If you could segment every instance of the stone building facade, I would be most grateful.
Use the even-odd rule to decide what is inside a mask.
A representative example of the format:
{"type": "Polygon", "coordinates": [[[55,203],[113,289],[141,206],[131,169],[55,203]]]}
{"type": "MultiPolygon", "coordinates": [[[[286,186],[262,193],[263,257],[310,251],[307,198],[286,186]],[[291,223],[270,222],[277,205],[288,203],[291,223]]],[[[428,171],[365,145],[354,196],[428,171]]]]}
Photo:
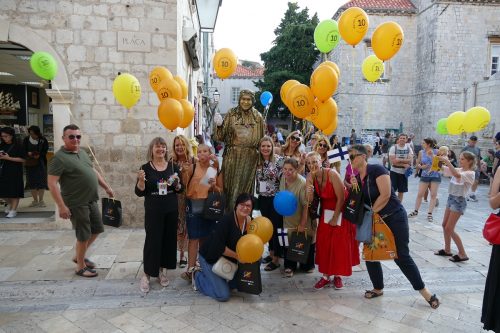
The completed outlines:
{"type": "MultiPolygon", "coordinates": [[[[201,118],[202,71],[197,69],[202,65],[202,54],[198,54],[199,64],[190,56],[187,41],[201,35],[195,2],[188,0],[99,0],[59,1],[53,0],[33,1],[2,0],[0,8],[0,41],[19,44],[33,51],[46,51],[53,55],[58,64],[59,72],[46,93],[51,99],[54,123],[55,150],[62,145],[61,136],[63,127],[70,123],[78,123],[84,135],[81,146],[89,145],[94,148],[97,158],[107,180],[122,203],[125,225],[142,225],[144,214],[142,200],[137,198],[133,191],[139,166],[145,162],[147,147],[152,138],[159,136],[165,137],[170,142],[177,133],[166,130],[157,119],[158,98],[149,85],[149,73],[156,66],[165,66],[174,74],[183,77],[189,85],[188,99],[195,104],[197,116],[201,118]],[[142,96],[137,105],[128,110],[117,103],[112,92],[112,84],[117,74],[129,72],[138,79],[142,88],[142,96]]],[[[192,43],[199,50],[200,37],[192,43]]],[[[192,127],[185,132],[189,136],[194,136],[192,127]]],[[[201,125],[201,119],[196,120],[201,125]]]]}
{"type": "MultiPolygon", "coordinates": [[[[363,8],[369,14],[370,26],[365,39],[354,48],[342,42],[329,57],[340,65],[341,75],[340,85],[335,97],[339,106],[339,134],[345,137],[353,127],[359,132],[372,129],[382,131],[401,128],[408,133],[415,133],[417,140],[427,136],[436,137],[435,125],[440,118],[444,118],[454,111],[465,111],[471,106],[480,105],[488,108],[493,118],[489,126],[480,136],[489,137],[491,132],[499,131],[500,104],[496,103],[500,94],[499,86],[491,76],[492,48],[500,44],[500,2],[495,0],[490,1],[390,0],[352,0],[340,8],[333,17],[337,20],[347,7],[356,6],[363,8]],[[370,37],[377,26],[385,21],[395,21],[403,27],[405,40],[402,48],[393,58],[386,62],[386,72],[380,82],[370,83],[362,78],[361,65],[365,57],[372,54],[370,37]]],[[[438,139],[454,141],[459,138],[450,136],[438,139]]]]}

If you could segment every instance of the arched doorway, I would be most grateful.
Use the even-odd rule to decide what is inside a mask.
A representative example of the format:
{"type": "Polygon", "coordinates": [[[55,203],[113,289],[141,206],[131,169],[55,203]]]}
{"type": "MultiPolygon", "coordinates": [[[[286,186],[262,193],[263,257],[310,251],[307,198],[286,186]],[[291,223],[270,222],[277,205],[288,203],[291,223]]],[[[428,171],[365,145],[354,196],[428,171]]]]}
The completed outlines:
{"type": "MultiPolygon", "coordinates": [[[[30,116],[33,123],[38,121],[38,125],[42,128],[46,125],[45,131],[51,130],[50,136],[52,139],[51,145],[56,148],[62,146],[62,128],[66,125],[70,123],[70,105],[72,104],[73,94],[70,90],[68,77],[65,65],[57,52],[44,37],[38,34],[33,30],[5,20],[0,20],[0,53],[7,59],[13,60],[13,63],[23,67],[16,69],[11,66],[10,71],[18,71],[19,78],[16,83],[15,77],[10,79],[12,82],[6,79],[4,81],[5,84],[13,83],[12,86],[23,86],[25,90],[25,99],[24,103],[26,110],[24,117],[21,121],[26,128],[30,125],[30,116]],[[44,51],[50,53],[55,59],[58,65],[58,74],[50,83],[44,86],[36,86],[36,81],[40,82],[40,79],[36,80],[20,81],[25,80],[30,77],[30,70],[29,59],[31,52],[44,51]],[[40,97],[50,98],[50,102],[43,106],[48,108],[45,113],[52,116],[45,117],[44,112],[28,112],[29,107],[40,108],[40,97]],[[41,91],[43,96],[37,95],[37,91],[41,91]],[[48,119],[44,124],[44,118],[48,119]]],[[[0,70],[7,76],[12,73],[8,72],[4,62],[4,68],[0,70]]],[[[4,120],[7,125],[13,125],[14,118],[4,120]]]]}

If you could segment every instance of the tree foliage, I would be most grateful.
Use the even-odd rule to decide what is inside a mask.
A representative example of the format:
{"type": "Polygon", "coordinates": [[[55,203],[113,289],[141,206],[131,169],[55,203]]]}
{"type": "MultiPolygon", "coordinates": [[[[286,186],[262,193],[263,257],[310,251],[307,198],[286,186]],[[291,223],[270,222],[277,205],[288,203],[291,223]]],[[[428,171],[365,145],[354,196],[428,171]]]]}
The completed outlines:
{"type": "Polygon", "coordinates": [[[285,115],[290,115],[280,97],[280,87],[286,80],[295,79],[305,84],[309,84],[309,79],[313,70],[313,66],[319,56],[319,51],[315,48],[314,41],[314,30],[319,21],[315,13],[312,18],[309,17],[308,8],[300,10],[297,4],[289,2],[287,10],[279,25],[274,32],[276,37],[270,50],[260,55],[265,67],[264,79],[254,83],[261,91],[270,91],[274,97],[268,117],[275,116],[278,109],[285,108],[286,112],[285,115]]]}

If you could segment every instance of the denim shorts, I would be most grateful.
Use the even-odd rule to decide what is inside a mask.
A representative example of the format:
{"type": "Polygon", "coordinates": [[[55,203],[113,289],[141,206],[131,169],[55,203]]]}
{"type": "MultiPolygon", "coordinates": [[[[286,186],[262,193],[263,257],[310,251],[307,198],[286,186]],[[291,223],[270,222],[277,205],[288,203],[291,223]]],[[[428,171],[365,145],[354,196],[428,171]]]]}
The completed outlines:
{"type": "Polygon", "coordinates": [[[448,198],[446,207],[452,211],[464,214],[467,204],[465,197],[452,195],[449,195],[448,198]]]}
{"type": "Polygon", "coordinates": [[[441,177],[435,177],[421,176],[420,178],[420,182],[430,183],[432,182],[441,183],[441,177]]]}
{"type": "Polygon", "coordinates": [[[206,238],[211,232],[215,226],[216,222],[211,220],[205,219],[202,211],[200,211],[198,203],[193,204],[193,203],[189,198],[186,202],[186,222],[188,237],[190,239],[199,239],[206,238]]]}

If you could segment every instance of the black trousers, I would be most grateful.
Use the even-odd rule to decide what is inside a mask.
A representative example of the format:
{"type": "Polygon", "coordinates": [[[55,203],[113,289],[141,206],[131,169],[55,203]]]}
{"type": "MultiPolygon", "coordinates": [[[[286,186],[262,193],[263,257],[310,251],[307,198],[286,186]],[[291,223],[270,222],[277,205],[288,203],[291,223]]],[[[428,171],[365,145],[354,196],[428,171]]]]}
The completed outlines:
{"type": "Polygon", "coordinates": [[[282,256],[283,248],[280,246],[277,234],[278,234],[277,228],[283,228],[283,217],[277,213],[275,209],[273,204],[274,196],[270,197],[260,196],[259,195],[258,200],[261,215],[271,220],[273,227],[273,234],[271,239],[269,242],[269,250],[274,251],[274,256],[282,256]]]}
{"type": "Polygon", "coordinates": [[[177,223],[178,211],[168,212],[163,212],[159,210],[146,209],[145,214],[145,227],[146,235],[143,253],[144,272],[148,275],[154,277],[158,277],[160,268],[176,269],[177,243],[177,223]]]}
{"type": "MultiPolygon", "coordinates": [[[[409,253],[409,230],[407,214],[405,209],[401,208],[388,217],[384,219],[384,221],[393,233],[396,245],[398,258],[394,260],[408,280],[409,280],[415,290],[419,290],[424,289],[425,285],[422,279],[418,268],[409,253]]],[[[383,289],[384,287],[382,266],[379,261],[367,261],[366,264],[370,279],[373,285],[374,289],[383,289]]]]}
{"type": "MultiPolygon", "coordinates": [[[[315,262],[314,264],[315,256],[315,243],[310,244],[310,250],[308,256],[308,258],[306,264],[299,263],[299,267],[302,271],[306,272],[311,269],[315,269],[315,262]]],[[[285,256],[284,265],[285,269],[291,269],[292,271],[296,271],[298,262],[287,260],[286,257],[287,249],[289,248],[284,248],[284,258],[285,256]]]]}
{"type": "Polygon", "coordinates": [[[382,155],[381,146],[379,145],[375,145],[373,152],[373,156],[375,156],[377,153],[378,151],[379,156],[382,155]]]}

